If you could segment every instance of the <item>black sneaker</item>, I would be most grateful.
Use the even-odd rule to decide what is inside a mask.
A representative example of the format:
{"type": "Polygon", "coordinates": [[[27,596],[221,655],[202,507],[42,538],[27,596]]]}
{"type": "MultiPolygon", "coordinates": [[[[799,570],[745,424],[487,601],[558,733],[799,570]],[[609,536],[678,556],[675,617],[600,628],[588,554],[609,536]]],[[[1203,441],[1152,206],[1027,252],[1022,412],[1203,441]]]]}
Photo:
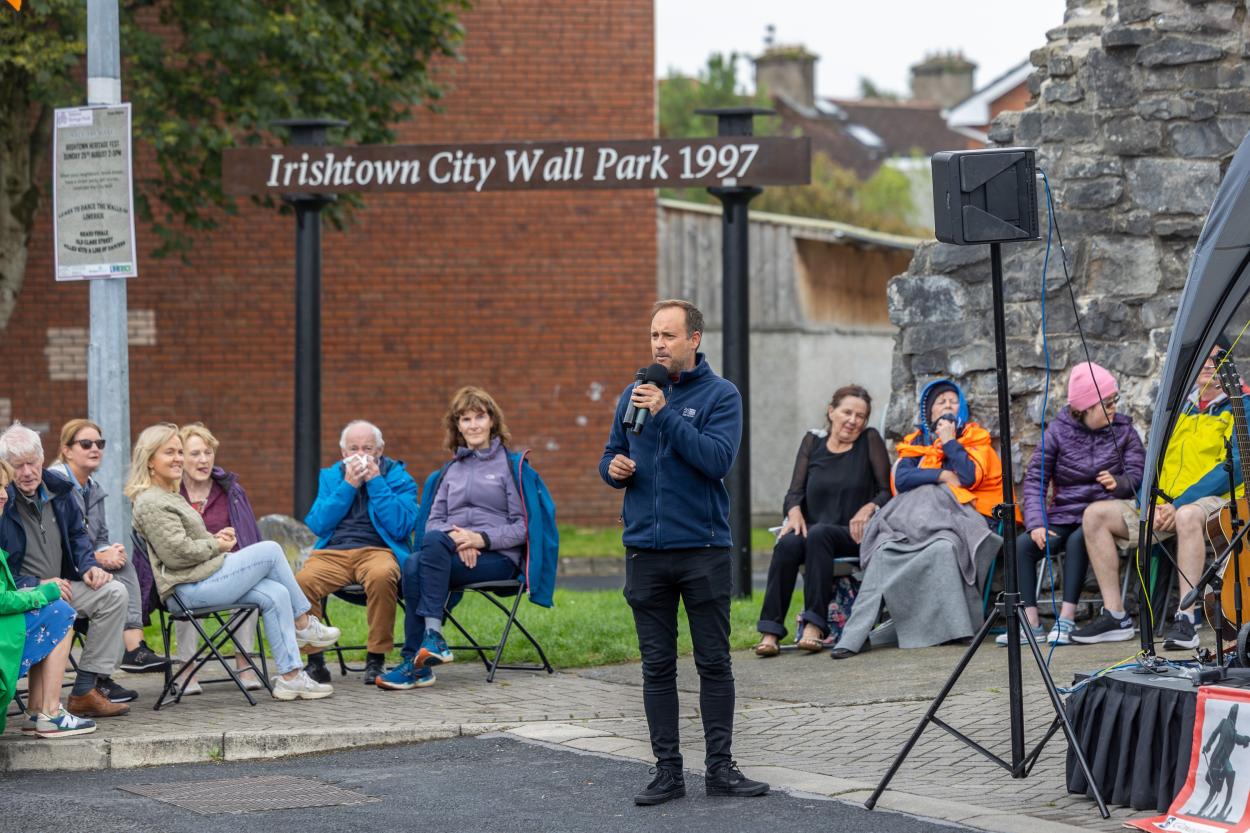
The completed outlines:
{"type": "Polygon", "coordinates": [[[1165,634],[1163,646],[1164,650],[1173,651],[1197,649],[1199,643],[1199,638],[1196,633],[1196,624],[1188,618],[1177,614],[1173,619],[1165,634]]]}
{"type": "Polygon", "coordinates": [[[684,776],[680,770],[664,767],[655,767],[650,770],[655,773],[655,777],[644,790],[635,795],[634,800],[636,805],[658,805],[686,795],[684,776]]]}
{"type": "Polygon", "coordinates": [[[138,699],[138,692],[125,688],[114,681],[107,675],[98,675],[95,687],[112,703],[126,703],[138,699]]]}
{"type": "Polygon", "coordinates": [[[730,761],[708,770],[705,778],[706,784],[706,795],[711,796],[726,796],[745,797],[766,795],[769,791],[769,784],[749,779],[740,771],[736,762],[730,761]]]}
{"type": "Polygon", "coordinates": [[[1105,642],[1130,640],[1133,636],[1134,630],[1131,617],[1127,616],[1121,619],[1116,619],[1103,608],[1097,617],[1084,627],[1072,631],[1070,637],[1073,643],[1090,644],[1105,642]]]}
{"type": "Polygon", "coordinates": [[[316,682],[324,684],[330,684],[332,678],[331,673],[325,663],[324,659],[320,653],[313,655],[309,655],[309,660],[304,669],[305,673],[316,682]]]}
{"type": "Polygon", "coordinates": [[[146,673],[163,672],[170,666],[170,662],[150,649],[143,641],[134,650],[126,651],[119,667],[123,671],[130,673],[146,673]]]}
{"type": "Polygon", "coordinates": [[[366,685],[374,685],[377,678],[385,673],[384,656],[370,654],[367,657],[363,673],[363,683],[366,685]]]}

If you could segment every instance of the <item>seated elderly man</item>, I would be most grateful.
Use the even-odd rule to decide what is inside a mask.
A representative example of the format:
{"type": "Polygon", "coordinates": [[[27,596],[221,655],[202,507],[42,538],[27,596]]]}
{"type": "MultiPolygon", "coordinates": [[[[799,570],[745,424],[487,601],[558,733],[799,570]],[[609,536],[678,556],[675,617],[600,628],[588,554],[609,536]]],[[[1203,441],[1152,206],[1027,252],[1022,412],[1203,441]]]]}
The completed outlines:
{"type": "Polygon", "coordinates": [[[7,487],[8,500],[0,519],[0,546],[8,555],[8,564],[19,589],[55,581],[60,587],[62,599],[88,620],[89,626],[76,677],[66,708],[79,717],[110,717],[129,713],[125,701],[137,696],[110,680],[123,654],[123,630],[127,617],[128,595],[123,585],[98,563],[70,480],[43,469],[44,453],[39,434],[16,423],[0,435],[0,455],[15,471],[13,482],[7,487]]]}
{"type": "MultiPolygon", "coordinates": [[[[311,615],[322,616],[320,601],[348,584],[361,584],[365,590],[368,631],[364,683],[371,686],[384,670],[385,653],[393,648],[393,635],[401,568],[410,553],[409,543],[417,518],[417,486],[401,461],[384,456],[384,441],[380,430],[368,421],[356,420],[344,427],[340,440],[341,460],[321,471],[317,499],[304,520],[319,540],[296,579],[312,605],[311,615]]],[[[306,671],[314,680],[324,683],[331,679],[321,652],[310,653],[306,671]]]]}

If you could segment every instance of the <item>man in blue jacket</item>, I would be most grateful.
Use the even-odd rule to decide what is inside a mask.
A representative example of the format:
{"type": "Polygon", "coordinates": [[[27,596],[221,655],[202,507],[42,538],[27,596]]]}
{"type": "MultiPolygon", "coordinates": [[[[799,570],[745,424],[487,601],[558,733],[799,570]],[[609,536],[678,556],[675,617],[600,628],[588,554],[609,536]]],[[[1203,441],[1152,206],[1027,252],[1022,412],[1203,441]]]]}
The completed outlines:
{"type": "Polygon", "coordinates": [[[642,659],[644,703],[656,765],[656,776],[634,799],[638,805],[655,805],[686,795],[678,731],[677,656],[677,612],[679,599],[686,608],[700,683],[700,705],[706,744],[706,786],[708,795],[750,796],[767,794],[768,785],[745,777],[730,756],[735,695],[729,647],[731,581],[729,502],[723,480],[736,458],[742,430],[741,396],[733,384],[716,375],[698,349],[704,327],[703,315],[693,304],[682,300],[663,300],[653,307],[650,336],[653,360],[666,368],[670,379],[663,389],[650,383],[632,385],[622,392],[600,466],[600,475],[611,487],[625,490],[623,512],[626,571],[625,596],[633,611],[642,659]],[[642,433],[626,432],[622,419],[629,405],[651,412],[642,433]]]}
{"type": "MultiPolygon", "coordinates": [[[[410,539],[416,522],[418,508],[416,483],[406,471],[403,462],[385,456],[382,432],[368,421],[356,420],[344,427],[340,440],[341,460],[321,471],[317,497],[304,521],[318,538],[314,550],[295,578],[312,605],[311,615],[322,616],[321,599],[349,584],[361,584],[365,590],[368,633],[364,683],[371,686],[384,671],[385,653],[393,648],[393,634],[401,567],[410,554],[410,539]]],[[[321,652],[310,653],[306,673],[319,682],[329,682],[330,675],[321,652]]]]}

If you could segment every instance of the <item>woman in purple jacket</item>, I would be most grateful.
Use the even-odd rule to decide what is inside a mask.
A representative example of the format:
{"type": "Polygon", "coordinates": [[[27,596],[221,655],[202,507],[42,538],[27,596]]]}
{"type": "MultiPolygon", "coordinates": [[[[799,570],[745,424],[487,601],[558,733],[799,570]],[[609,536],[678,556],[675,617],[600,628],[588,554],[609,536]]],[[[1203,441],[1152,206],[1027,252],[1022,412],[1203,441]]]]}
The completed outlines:
{"type": "MultiPolygon", "coordinates": [[[[215,465],[215,455],[220,443],[203,423],[196,422],[182,426],[179,433],[186,453],[180,493],[201,515],[210,534],[215,534],[224,529],[232,529],[235,537],[234,552],[261,541],[262,537],[247,495],[235,474],[215,465]]],[[[187,622],[176,622],[175,627],[178,660],[187,661],[193,656],[198,639],[194,626],[187,622]]],[[[237,631],[240,645],[250,654],[255,644],[258,618],[253,612],[237,631]]],[[[235,656],[236,664],[245,688],[259,690],[263,685],[251,670],[243,656],[235,656]]],[[[200,694],[203,688],[192,678],[185,686],[184,695],[200,694]]]]}
{"type": "Polygon", "coordinates": [[[506,444],[511,440],[502,412],[492,396],[481,388],[466,386],[455,393],[444,416],[445,446],[455,456],[445,467],[434,494],[421,496],[431,503],[423,539],[405,563],[402,584],[405,602],[405,639],[402,664],[376,679],[376,687],[391,690],[404,690],[431,685],[435,682],[432,666],[452,662],[454,658],[442,634],[444,605],[450,588],[476,582],[503,581],[517,577],[528,538],[527,521],[523,501],[509,466],[506,444]]]}
{"type": "MultiPolygon", "coordinates": [[[[1119,397],[1117,381],[1108,371],[1094,363],[1081,363],[1071,370],[1068,383],[1068,404],[1047,427],[1043,442],[1032,456],[1023,483],[1025,532],[1016,540],[1021,592],[1028,624],[1039,641],[1045,637],[1051,644],[1070,645],[1076,607],[1088,566],[1081,520],[1086,507],[1099,500],[1132,498],[1141,486],[1144,462],[1144,447],[1130,417],[1115,412],[1119,397]],[[1064,548],[1062,609],[1050,633],[1042,631],[1038,614],[1035,579],[1038,561],[1045,557],[1048,537],[1051,552],[1064,548]]],[[[998,644],[1007,645],[1007,633],[998,638],[998,644]]]]}

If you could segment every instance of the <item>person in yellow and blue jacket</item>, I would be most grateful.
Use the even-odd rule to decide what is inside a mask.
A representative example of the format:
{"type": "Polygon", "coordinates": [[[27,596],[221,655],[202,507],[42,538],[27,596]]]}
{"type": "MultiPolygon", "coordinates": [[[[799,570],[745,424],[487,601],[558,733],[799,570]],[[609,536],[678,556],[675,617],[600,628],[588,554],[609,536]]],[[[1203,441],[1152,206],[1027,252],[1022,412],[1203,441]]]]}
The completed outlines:
{"type": "MultiPolygon", "coordinates": [[[[1227,441],[1232,443],[1235,484],[1241,483],[1229,398],[1214,380],[1218,353],[1230,347],[1222,336],[1202,367],[1188,402],[1177,418],[1159,471],[1158,486],[1161,496],[1155,511],[1155,529],[1163,539],[1175,536],[1179,597],[1185,597],[1204,570],[1206,520],[1228,503],[1229,479],[1224,467],[1227,441]]],[[[1097,501],[1088,507],[1082,519],[1089,559],[1096,576],[1105,607],[1091,623],[1072,632],[1071,641],[1084,644],[1132,639],[1134,628],[1120,595],[1117,544],[1135,547],[1138,541],[1139,502],[1132,500],[1097,501]]],[[[1191,650],[1199,645],[1192,606],[1176,612],[1164,634],[1163,650],[1191,650]]],[[[1243,401],[1250,402],[1243,392],[1243,401]]]]}

